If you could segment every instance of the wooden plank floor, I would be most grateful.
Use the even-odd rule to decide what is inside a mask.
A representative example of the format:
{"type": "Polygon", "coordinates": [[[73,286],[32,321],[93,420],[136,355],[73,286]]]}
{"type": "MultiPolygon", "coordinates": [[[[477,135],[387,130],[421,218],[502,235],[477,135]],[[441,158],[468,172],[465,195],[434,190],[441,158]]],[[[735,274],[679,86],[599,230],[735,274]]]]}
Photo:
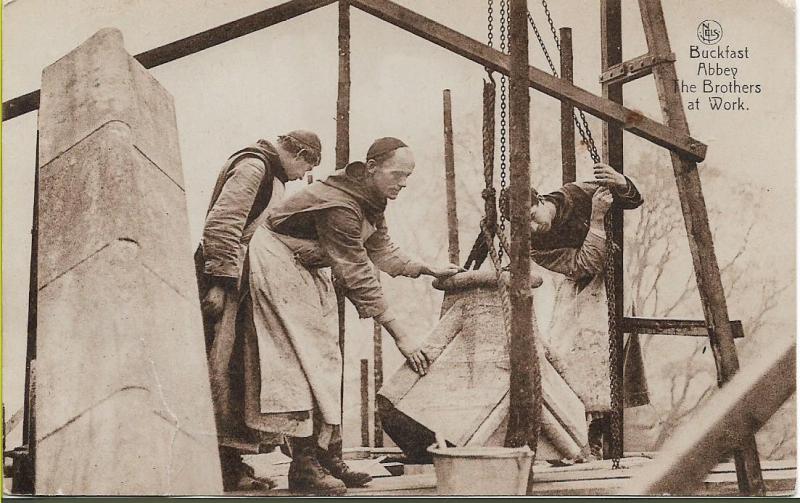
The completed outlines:
{"type": "MultiPolygon", "coordinates": [[[[535,480],[532,495],[546,496],[569,495],[609,495],[618,493],[626,481],[641,467],[656,461],[648,458],[624,458],[620,470],[612,470],[610,460],[560,467],[538,465],[534,467],[535,480]]],[[[407,467],[407,475],[375,478],[367,487],[348,490],[348,495],[359,496],[393,496],[436,495],[436,477],[432,465],[414,465],[407,467]]],[[[770,496],[794,494],[795,489],[796,461],[762,461],[763,476],[770,496]]],[[[698,495],[734,496],[739,493],[733,463],[724,463],[716,466],[708,476],[698,495]]],[[[278,487],[268,492],[234,492],[225,494],[232,496],[291,496],[285,475],[278,475],[278,487]]]]}

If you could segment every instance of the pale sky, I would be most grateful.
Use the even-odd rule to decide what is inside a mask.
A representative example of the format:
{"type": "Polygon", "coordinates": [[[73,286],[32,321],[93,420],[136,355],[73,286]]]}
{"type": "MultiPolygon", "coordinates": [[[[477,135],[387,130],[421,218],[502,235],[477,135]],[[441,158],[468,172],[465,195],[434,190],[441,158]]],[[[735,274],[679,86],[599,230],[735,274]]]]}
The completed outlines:
{"type": "MultiPolygon", "coordinates": [[[[175,99],[193,247],[198,239],[209,194],[220,166],[231,152],[260,137],[272,138],[295,127],[316,130],[323,141],[322,175],[333,170],[337,65],[337,8],[335,4],[151,71],[175,99]]],[[[722,210],[731,220],[711,223],[720,228],[717,238],[720,261],[741,238],[741,217],[757,210],[730,206],[728,192],[738,184],[753,184],[762,196],[757,215],[761,220],[752,251],[777,273],[794,275],[795,166],[794,95],[795,87],[794,2],[789,0],[667,0],[663,5],[680,78],[698,80],[696,63],[688,58],[689,44],[697,44],[696,30],[700,20],[715,19],[724,27],[724,44],[749,49],[751,59],[732,63],[739,66],[737,81],[762,84],[763,93],[748,97],[749,111],[734,113],[687,112],[692,135],[710,146],[705,164],[722,168],[725,181],[704,186],[709,207],[722,210]]],[[[452,88],[457,170],[468,170],[474,178],[479,169],[481,66],[352,8],[352,81],[351,154],[359,159],[373,138],[390,135],[401,137],[415,150],[418,171],[442,173],[441,91],[452,88]]],[[[280,3],[273,0],[14,0],[3,2],[3,101],[38,88],[42,69],[105,26],[121,29],[128,52],[135,54],[280,3]]],[[[3,307],[4,401],[10,414],[22,404],[21,371],[24,361],[36,112],[3,123],[3,307]]],[[[573,27],[576,84],[599,95],[599,1],[561,0],[549,3],[557,26],[573,27]]],[[[398,2],[481,41],[487,37],[484,0],[405,0],[398,2]]],[[[532,122],[548,132],[546,138],[532,138],[534,169],[560,169],[542,165],[558,153],[543,151],[541,145],[558,145],[558,102],[533,92],[532,122]]],[[[423,224],[403,217],[417,214],[420,201],[408,195],[441,176],[413,177],[405,195],[389,212],[398,243],[423,224]]],[[[624,59],[647,52],[635,0],[623,0],[624,59]]],[[[660,113],[651,77],[625,86],[626,105],[660,121],[660,113]]],[[[441,241],[417,251],[424,259],[442,259],[443,201],[431,201],[431,237],[441,241]]],[[[626,156],[633,159],[645,151],[658,152],[658,169],[671,170],[665,151],[626,134],[626,156]]],[[[550,36],[539,1],[531,0],[529,6],[545,36],[550,36]]],[[[462,222],[462,250],[467,247],[477,222],[462,222]]],[[[531,32],[532,65],[547,68],[531,32]]],[[[598,139],[600,123],[592,121],[598,139]]]]}

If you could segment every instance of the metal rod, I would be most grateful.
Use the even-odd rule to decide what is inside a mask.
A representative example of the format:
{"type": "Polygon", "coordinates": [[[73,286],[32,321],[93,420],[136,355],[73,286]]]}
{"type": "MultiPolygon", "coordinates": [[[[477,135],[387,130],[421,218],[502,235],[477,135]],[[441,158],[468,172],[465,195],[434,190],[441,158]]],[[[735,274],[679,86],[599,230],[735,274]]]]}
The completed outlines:
{"type": "Polygon", "coordinates": [[[377,394],[383,383],[383,370],[382,347],[382,342],[383,330],[381,324],[375,321],[373,325],[373,359],[374,391],[373,411],[374,421],[374,447],[383,447],[383,430],[377,402],[377,394]]]}
{"type": "Polygon", "coordinates": [[[361,413],[361,443],[362,447],[370,447],[369,422],[369,376],[368,359],[360,359],[360,385],[361,399],[360,403],[361,413]]]}
{"type": "MultiPolygon", "coordinates": [[[[709,337],[709,330],[704,320],[690,320],[668,319],[633,317],[624,317],[621,321],[621,328],[624,333],[636,333],[654,335],[671,335],[705,337],[709,337]]],[[[742,322],[737,320],[731,322],[734,338],[744,338],[742,322]]]]}
{"type": "MultiPolygon", "coordinates": [[[[726,300],[715,251],[699,174],[695,163],[672,153],[671,157],[700,297],[710,337],[710,344],[717,368],[717,379],[720,387],[729,381],[738,370],[739,363],[734,342],[734,335],[729,318],[726,300]]],[[[689,129],[680,93],[673,86],[678,76],[673,63],[654,66],[653,72],[662,112],[667,125],[679,133],[689,135],[689,129]]],[[[752,433],[742,440],[740,450],[733,451],[740,493],[744,495],[762,495],[766,494],[755,438],[752,433]]],[[[648,48],[651,54],[670,54],[671,50],[660,0],[638,0],[648,48]]]]}
{"type": "MultiPolygon", "coordinates": [[[[568,103],[561,101],[561,144],[562,166],[562,183],[564,184],[576,181],[575,127],[573,119],[574,107],[568,103]]],[[[573,82],[573,58],[572,35],[571,28],[565,27],[559,28],[559,36],[561,48],[560,55],[560,72],[561,78],[571,83],[573,82]]]]}
{"type": "MultiPolygon", "coordinates": [[[[339,0],[338,9],[339,32],[338,37],[338,53],[339,57],[338,72],[337,111],[335,159],[337,169],[343,168],[349,160],[350,77],[350,31],[349,0],[339,0]]],[[[340,283],[337,281],[334,288],[336,296],[339,325],[339,342],[342,359],[342,369],[340,395],[340,402],[343,407],[344,401],[345,342],[346,333],[345,293],[340,283]]],[[[343,424],[343,409],[342,411],[342,426],[343,424]]]]}
{"type": "Polygon", "coordinates": [[[528,55],[527,9],[525,0],[510,0],[510,17],[509,22],[511,67],[510,78],[510,208],[511,242],[510,246],[511,274],[509,289],[511,308],[511,322],[510,361],[511,370],[509,423],[505,443],[509,446],[527,445],[536,452],[541,411],[541,382],[533,337],[532,314],[532,295],[530,281],[530,210],[531,202],[530,179],[530,105],[529,88],[527,83],[528,55]]]}
{"type": "MultiPolygon", "coordinates": [[[[608,216],[611,231],[607,237],[607,246],[608,262],[612,267],[605,268],[605,281],[608,300],[609,332],[610,357],[611,399],[611,414],[609,424],[611,439],[609,453],[612,458],[619,459],[624,451],[623,442],[623,395],[622,390],[624,334],[620,323],[624,315],[623,250],[624,244],[623,225],[623,211],[613,205],[608,216]]],[[[622,41],[621,0],[601,0],[601,65],[603,70],[622,62],[622,41]]],[[[623,132],[619,126],[604,122],[602,132],[602,160],[620,172],[624,173],[623,132]]],[[[602,96],[621,105],[623,101],[622,84],[602,84],[602,96]]]]}
{"type": "Polygon", "coordinates": [[[449,261],[454,264],[459,264],[459,242],[457,208],[455,176],[454,159],[451,94],[449,89],[444,89],[443,94],[444,145],[446,184],[447,223],[448,231],[448,249],[449,261]]]}

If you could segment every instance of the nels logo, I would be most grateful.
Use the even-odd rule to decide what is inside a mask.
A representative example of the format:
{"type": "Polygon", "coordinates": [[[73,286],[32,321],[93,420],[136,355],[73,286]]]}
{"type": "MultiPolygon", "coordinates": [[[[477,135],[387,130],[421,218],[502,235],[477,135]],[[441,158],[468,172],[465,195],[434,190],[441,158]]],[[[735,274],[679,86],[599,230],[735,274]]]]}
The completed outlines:
{"type": "Polygon", "coordinates": [[[723,31],[721,26],[717,21],[711,20],[704,20],[699,25],[697,29],[697,38],[703,43],[707,45],[712,45],[717,43],[721,40],[723,31]]]}

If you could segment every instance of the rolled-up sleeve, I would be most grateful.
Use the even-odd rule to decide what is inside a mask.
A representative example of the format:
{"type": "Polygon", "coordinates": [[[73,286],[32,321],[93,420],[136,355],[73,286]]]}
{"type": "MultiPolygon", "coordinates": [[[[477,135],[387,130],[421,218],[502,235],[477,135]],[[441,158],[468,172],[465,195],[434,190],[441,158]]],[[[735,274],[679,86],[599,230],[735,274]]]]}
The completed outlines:
{"type": "Polygon", "coordinates": [[[550,250],[531,250],[531,257],[536,263],[549,270],[562,274],[572,280],[578,280],[599,274],[604,268],[606,253],[605,233],[594,229],[590,229],[580,248],[561,248],[550,250]]]}
{"type": "Polygon", "coordinates": [[[397,245],[392,242],[388,234],[388,229],[383,218],[376,224],[376,230],[366,241],[364,245],[369,257],[379,269],[393,277],[400,275],[415,278],[419,276],[423,268],[423,264],[419,261],[403,253],[397,245]]]}
{"type": "Polygon", "coordinates": [[[212,276],[231,278],[238,278],[240,271],[241,240],[243,231],[259,187],[266,172],[266,166],[261,160],[254,158],[245,158],[236,163],[230,170],[220,193],[207,216],[202,236],[203,250],[205,260],[204,267],[205,273],[212,276]]]}
{"type": "Polygon", "coordinates": [[[315,223],[320,245],[329,257],[334,276],[342,282],[346,295],[355,306],[360,318],[380,317],[386,313],[388,306],[381,287],[375,275],[362,238],[361,219],[355,211],[347,208],[337,207],[319,211],[315,215],[315,223]]]}
{"type": "Polygon", "coordinates": [[[612,194],[614,197],[614,201],[623,209],[633,209],[637,208],[643,204],[643,197],[632,180],[626,176],[627,185],[625,189],[616,189],[612,190],[612,194]]]}

